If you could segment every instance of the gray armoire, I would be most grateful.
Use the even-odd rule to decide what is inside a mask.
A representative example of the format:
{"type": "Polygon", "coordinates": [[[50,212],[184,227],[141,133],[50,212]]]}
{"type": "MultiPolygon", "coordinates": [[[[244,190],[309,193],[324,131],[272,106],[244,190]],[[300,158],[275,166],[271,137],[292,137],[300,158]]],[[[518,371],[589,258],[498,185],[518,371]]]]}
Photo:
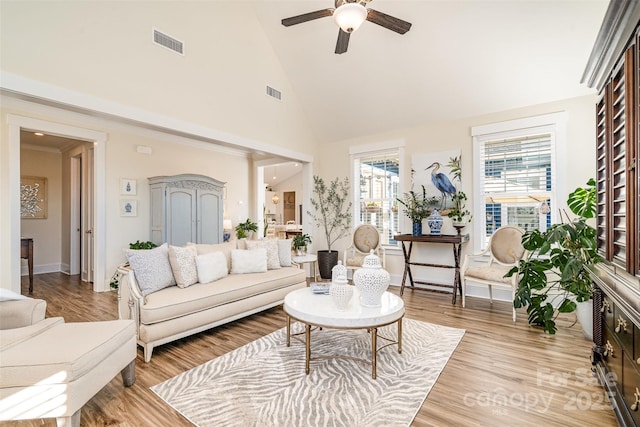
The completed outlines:
{"type": "Polygon", "coordinates": [[[194,174],[182,174],[173,176],[160,176],[148,178],[150,186],[151,226],[151,241],[159,245],[166,242],[172,245],[181,246],[188,242],[212,244],[223,242],[223,193],[225,183],[206,176],[194,174]]]}

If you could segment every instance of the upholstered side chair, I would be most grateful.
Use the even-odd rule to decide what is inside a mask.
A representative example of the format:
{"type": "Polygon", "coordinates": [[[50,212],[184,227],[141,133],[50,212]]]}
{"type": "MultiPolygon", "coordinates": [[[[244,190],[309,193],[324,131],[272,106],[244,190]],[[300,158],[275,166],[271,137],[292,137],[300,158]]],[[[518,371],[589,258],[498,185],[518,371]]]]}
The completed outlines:
{"type": "Polygon", "coordinates": [[[354,271],[362,266],[365,257],[370,254],[371,249],[380,259],[381,264],[384,269],[385,263],[385,251],[381,244],[381,237],[377,228],[369,224],[363,224],[356,227],[352,237],[351,245],[344,251],[343,264],[348,270],[354,271]]]}
{"type": "MultiPolygon", "coordinates": [[[[466,286],[468,281],[488,286],[489,291],[490,303],[493,303],[492,288],[498,288],[511,290],[513,303],[518,284],[517,273],[509,277],[503,277],[512,267],[517,265],[526,252],[521,241],[524,230],[514,226],[503,226],[494,232],[485,250],[477,254],[467,254],[461,270],[462,302],[464,308],[466,303],[466,286]]],[[[513,321],[516,322],[516,311],[513,306],[513,321]]]]}

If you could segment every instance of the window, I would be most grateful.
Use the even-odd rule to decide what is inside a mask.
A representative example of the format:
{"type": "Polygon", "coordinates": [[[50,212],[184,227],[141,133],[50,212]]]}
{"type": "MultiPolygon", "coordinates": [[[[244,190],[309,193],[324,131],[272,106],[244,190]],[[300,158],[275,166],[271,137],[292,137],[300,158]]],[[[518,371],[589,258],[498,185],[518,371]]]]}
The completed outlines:
{"type": "Polygon", "coordinates": [[[372,224],[380,231],[382,245],[395,245],[394,235],[398,233],[399,212],[396,199],[400,193],[400,150],[396,148],[386,150],[358,151],[356,146],[355,151],[351,153],[352,163],[353,189],[354,199],[353,208],[354,227],[361,224],[372,224]]]}
{"type": "Polygon", "coordinates": [[[556,166],[556,143],[563,127],[557,124],[564,114],[555,114],[473,128],[474,160],[474,232],[475,250],[483,250],[495,230],[504,225],[514,225],[526,230],[538,229],[543,230],[550,226],[555,216],[552,209],[555,205],[557,175],[556,166]]]}

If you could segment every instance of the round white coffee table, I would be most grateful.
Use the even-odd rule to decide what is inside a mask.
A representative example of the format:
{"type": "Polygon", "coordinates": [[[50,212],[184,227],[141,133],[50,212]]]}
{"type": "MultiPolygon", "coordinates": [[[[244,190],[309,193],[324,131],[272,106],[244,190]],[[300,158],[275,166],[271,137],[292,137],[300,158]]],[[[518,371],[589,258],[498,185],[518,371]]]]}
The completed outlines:
{"type": "Polygon", "coordinates": [[[287,315],[287,346],[290,346],[291,338],[291,318],[305,324],[305,342],[306,357],[305,370],[308,375],[310,370],[311,350],[311,330],[312,326],[331,329],[368,329],[371,335],[371,352],[372,378],[376,379],[376,366],[377,352],[387,346],[397,344],[398,348],[398,353],[402,353],[402,319],[405,313],[403,299],[387,291],[383,294],[380,307],[373,308],[360,306],[358,289],[354,289],[354,295],[350,302],[347,310],[338,310],[329,295],[315,294],[308,287],[292,291],[284,297],[284,310],[287,315]],[[378,335],[378,328],[394,323],[397,323],[398,331],[397,341],[378,335]],[[378,349],[377,345],[378,336],[388,342],[378,349]]]}

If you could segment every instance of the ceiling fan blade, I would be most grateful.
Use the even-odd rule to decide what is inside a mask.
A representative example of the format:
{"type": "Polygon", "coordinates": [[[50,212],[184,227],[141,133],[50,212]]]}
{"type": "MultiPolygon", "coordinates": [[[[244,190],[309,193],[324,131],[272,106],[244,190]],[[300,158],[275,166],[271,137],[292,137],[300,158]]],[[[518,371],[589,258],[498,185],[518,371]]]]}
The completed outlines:
{"type": "Polygon", "coordinates": [[[282,19],[281,23],[285,26],[290,26],[321,18],[329,16],[333,16],[332,15],[335,9],[331,8],[315,11],[295,16],[288,18],[282,19]]]}
{"type": "Polygon", "coordinates": [[[400,34],[404,34],[410,30],[412,24],[408,22],[403,20],[386,14],[372,9],[368,9],[367,20],[388,29],[396,32],[400,34]]]}
{"type": "Polygon", "coordinates": [[[336,55],[337,54],[341,54],[346,52],[347,50],[350,37],[351,34],[346,32],[339,28],[339,32],[335,50],[336,55]]]}

